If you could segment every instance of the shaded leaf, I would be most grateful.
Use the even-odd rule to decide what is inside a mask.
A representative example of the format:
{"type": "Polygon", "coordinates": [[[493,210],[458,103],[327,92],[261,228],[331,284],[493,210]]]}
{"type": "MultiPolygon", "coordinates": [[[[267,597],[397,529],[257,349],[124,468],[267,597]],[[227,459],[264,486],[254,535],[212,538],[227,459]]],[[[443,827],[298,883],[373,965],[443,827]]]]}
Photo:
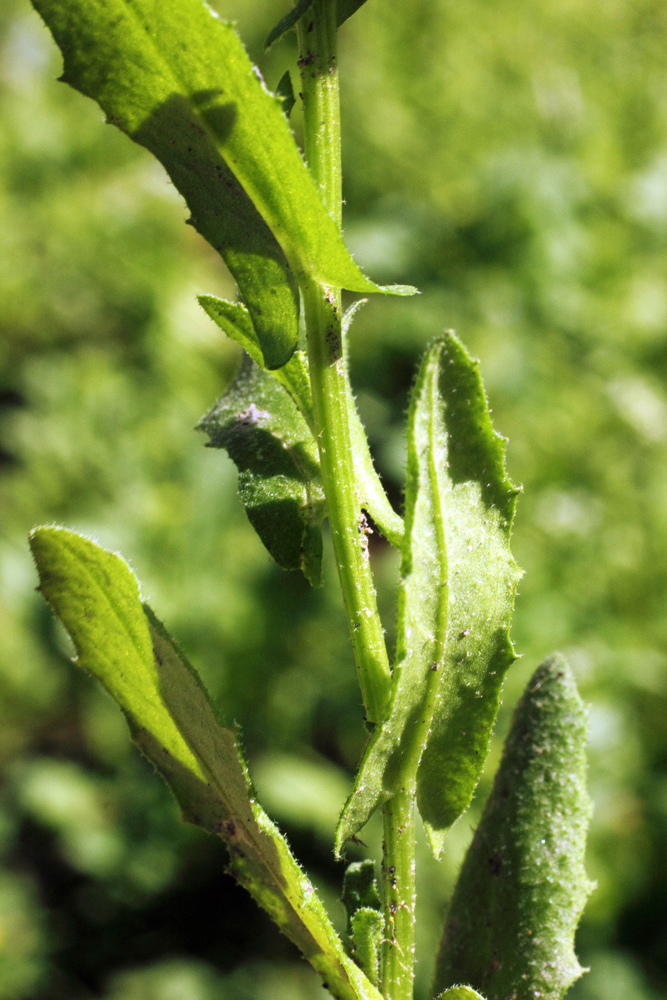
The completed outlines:
{"type": "MultiPolygon", "coordinates": [[[[243,347],[257,365],[262,368],[267,368],[260,345],[247,310],[242,303],[232,303],[211,295],[198,295],[198,301],[212,320],[232,339],[243,347]]],[[[271,370],[272,375],[289,393],[312,432],[314,425],[310,382],[305,354],[298,349],[286,364],[279,368],[271,370]]]]}
{"type": "Polygon", "coordinates": [[[234,730],[220,727],[198,676],[147,606],[142,606],[137,581],[120,557],[71,532],[60,528],[40,528],[31,534],[31,546],[40,575],[40,588],[73,639],[79,664],[99,679],[123,709],[136,742],[171,786],[186,819],[225,839],[230,853],[230,869],[324,978],[332,994],[342,1000],[379,1000],[379,994],[346,954],[313,887],[292,856],[284,839],[256,802],[234,730]]]}
{"type": "MultiPolygon", "coordinates": [[[[292,10],[279,21],[269,33],[265,42],[265,49],[269,48],[287,32],[295,26],[299,20],[308,10],[312,6],[313,0],[299,0],[292,10]]],[[[337,22],[339,26],[351,16],[364,4],[367,0],[337,0],[337,22]]]]}
{"type": "Polygon", "coordinates": [[[289,70],[286,70],[276,86],[276,96],[282,100],[283,112],[288,119],[296,102],[296,99],[289,70]]]}
{"type": "Polygon", "coordinates": [[[508,546],[517,491],[505,476],[503,440],[493,431],[478,369],[456,337],[449,332],[426,354],[413,392],[409,417],[405,537],[403,542],[396,663],[392,679],[392,700],[388,721],[372,735],[351,795],[343,811],[337,836],[337,851],[399,787],[411,787],[416,775],[419,807],[436,854],[441,848],[445,832],[469,803],[485,759],[504,674],[515,657],[509,638],[509,624],[519,573],[508,546]]]}
{"type": "Polygon", "coordinates": [[[270,375],[260,369],[249,356],[245,356],[239,373],[227,392],[198,426],[209,435],[209,446],[226,449],[239,471],[239,493],[251,523],[277,563],[286,569],[301,569],[314,587],[321,584],[322,537],[319,526],[325,511],[317,451],[311,432],[294,403],[270,375]]]}
{"type": "Polygon", "coordinates": [[[342,901],[348,917],[348,932],[351,927],[351,922],[355,913],[362,908],[378,910],[382,907],[375,874],[375,863],[371,860],[364,860],[359,862],[354,862],[348,865],[344,878],[342,897],[342,901]]]}
{"type": "Polygon", "coordinates": [[[574,952],[574,932],[592,886],[584,871],[584,851],[591,806],[585,783],[586,714],[572,674],[564,658],[556,655],[548,659],[533,675],[518,706],[489,801],[464,862],[451,903],[436,971],[437,991],[456,981],[470,983],[490,1000],[535,1000],[559,1000],[582,972],[574,952]]]}
{"type": "MultiPolygon", "coordinates": [[[[390,505],[370,454],[367,436],[361,423],[351,391],[348,400],[353,457],[359,492],[359,505],[370,513],[378,527],[393,544],[400,545],[403,532],[403,521],[390,505]]],[[[260,367],[264,367],[261,349],[246,309],[241,303],[231,303],[211,295],[199,295],[198,300],[209,316],[224,332],[243,347],[260,367]]],[[[312,432],[315,433],[310,384],[306,355],[298,349],[287,364],[271,372],[273,378],[285,388],[294,401],[312,432]]],[[[347,311],[343,321],[344,335],[355,312],[365,300],[360,300],[347,311]]]]}

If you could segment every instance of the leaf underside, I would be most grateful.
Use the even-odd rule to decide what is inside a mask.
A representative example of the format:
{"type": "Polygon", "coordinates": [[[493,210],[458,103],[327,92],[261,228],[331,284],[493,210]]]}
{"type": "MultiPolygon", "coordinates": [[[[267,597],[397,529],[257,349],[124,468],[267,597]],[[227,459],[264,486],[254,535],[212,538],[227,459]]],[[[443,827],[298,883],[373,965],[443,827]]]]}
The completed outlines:
{"type": "Polygon", "coordinates": [[[220,836],[228,845],[231,871],[323,977],[333,995],[343,1000],[380,1000],[379,994],[345,951],[313,887],[293,857],[284,839],[256,801],[234,730],[219,725],[199,677],[147,606],[142,606],[136,579],[120,557],[104,550],[91,541],[63,528],[38,528],[31,534],[31,546],[40,576],[40,589],[72,638],[80,666],[100,680],[124,712],[136,743],[170,785],[186,820],[220,836]]]}
{"type": "Polygon", "coordinates": [[[591,809],[585,781],[586,714],[570,669],[562,656],[550,657],[533,675],[516,711],[491,794],[464,863],[453,895],[436,970],[436,993],[454,982],[470,983],[490,1000],[535,1000],[559,1000],[582,972],[574,952],[574,932],[591,888],[584,867],[585,840],[591,809]]]}
{"type": "Polygon", "coordinates": [[[396,664],[392,678],[392,702],[388,720],[372,735],[351,795],[343,811],[337,834],[337,850],[362,827],[376,808],[391,797],[399,787],[417,787],[418,803],[433,849],[439,855],[446,832],[469,803],[485,760],[504,674],[515,657],[509,637],[509,623],[520,572],[510,553],[509,540],[517,490],[506,477],[503,440],[493,430],[478,368],[452,333],[448,333],[427,353],[414,388],[409,416],[405,535],[403,542],[396,664]]]}
{"type": "Polygon", "coordinates": [[[239,475],[239,494],[251,522],[267,549],[279,565],[287,569],[301,569],[314,587],[321,585],[322,539],[320,524],[326,510],[316,446],[308,426],[290,396],[246,354],[238,374],[227,392],[198,425],[209,437],[209,446],[226,450],[237,467],[239,475]]]}
{"type": "MultiPolygon", "coordinates": [[[[313,0],[299,0],[292,10],[277,23],[267,36],[264,47],[268,49],[286,33],[294,27],[300,19],[308,10],[312,6],[313,0]]],[[[337,0],[337,23],[339,27],[364,4],[367,0],[337,0]]]]}

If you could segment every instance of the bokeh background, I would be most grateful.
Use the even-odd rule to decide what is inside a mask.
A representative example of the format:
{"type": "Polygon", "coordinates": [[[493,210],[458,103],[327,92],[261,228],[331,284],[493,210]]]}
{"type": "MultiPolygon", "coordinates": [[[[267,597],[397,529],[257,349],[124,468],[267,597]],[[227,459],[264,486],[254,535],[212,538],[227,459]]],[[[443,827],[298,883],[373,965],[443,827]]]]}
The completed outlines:
{"type": "MultiPolygon", "coordinates": [[[[197,307],[195,293],[235,294],[219,258],[184,224],[185,208],[157,163],[103,122],[99,108],[59,83],[60,57],[28,0],[3,0],[0,11],[0,1000],[314,1000],[323,994],[317,978],[224,872],[225,848],[182,824],[169,794],[131,745],[112,701],[69,662],[69,643],[38,595],[25,537],[33,524],[55,522],[77,528],[126,555],[154,607],[184,645],[228,719],[238,721],[259,791],[341,922],[341,867],[330,855],[333,828],[362,744],[361,709],[330,556],[323,590],[273,566],[238,505],[235,470],[224,454],[206,449],[194,426],[232,378],[240,355],[197,307]]],[[[667,7],[657,0],[405,0],[370,0],[341,32],[346,237],[358,260],[376,280],[414,283],[423,293],[411,301],[376,299],[364,307],[351,332],[352,378],[389,494],[400,505],[404,467],[403,416],[418,356],[442,327],[453,327],[481,361],[497,428],[509,436],[508,469],[525,488],[516,519],[515,552],[526,572],[516,610],[514,640],[523,657],[510,671],[497,733],[505,733],[512,705],[536,664],[555,647],[568,654],[591,712],[590,787],[595,803],[587,868],[598,883],[579,932],[580,955],[592,970],[571,992],[572,1000],[655,1000],[667,993],[667,7]]],[[[418,998],[424,1000],[446,900],[498,759],[497,737],[478,795],[438,866],[420,845],[418,998]]],[[[297,60],[292,38],[263,55],[261,39],[290,5],[284,0],[215,0],[221,15],[234,19],[270,87],[297,60]]],[[[376,541],[373,559],[390,637],[397,563],[389,548],[376,541]]],[[[377,846],[378,829],[370,824],[367,849],[377,846]]]]}

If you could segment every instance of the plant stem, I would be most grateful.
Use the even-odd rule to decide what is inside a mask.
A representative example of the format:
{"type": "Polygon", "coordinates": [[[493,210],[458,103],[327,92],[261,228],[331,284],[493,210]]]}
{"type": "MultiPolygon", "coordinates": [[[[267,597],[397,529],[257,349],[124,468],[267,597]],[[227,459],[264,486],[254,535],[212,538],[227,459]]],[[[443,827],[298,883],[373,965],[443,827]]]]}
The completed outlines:
{"type": "MultiPolygon", "coordinates": [[[[378,723],[385,718],[391,677],[361,520],[355,478],[349,422],[350,392],[342,345],[340,290],[306,281],[302,283],[308,339],[308,347],[314,411],[324,487],[338,569],[368,720],[378,723]]],[[[338,75],[336,56],[336,4],[331,0],[316,0],[298,26],[305,132],[305,155],[328,211],[340,229],[342,204],[338,75]]],[[[411,1000],[413,991],[415,895],[414,848],[414,783],[400,792],[383,808],[384,832],[385,940],[382,957],[383,994],[390,1000],[411,1000]]]]}
{"type": "MultiPolygon", "coordinates": [[[[328,514],[337,565],[367,718],[370,722],[379,723],[385,717],[389,693],[390,673],[383,631],[379,615],[356,486],[349,418],[350,393],[342,343],[340,289],[323,286],[309,278],[301,282],[306,322],[314,417],[328,514]]],[[[298,26],[305,134],[305,153],[309,168],[320,190],[325,206],[340,229],[342,213],[339,94],[336,52],[336,4],[330,0],[316,0],[298,26]]]]}
{"type": "Polygon", "coordinates": [[[415,851],[414,787],[400,789],[383,808],[384,832],[384,847],[383,870],[385,893],[385,924],[381,978],[383,995],[389,1000],[412,1000],[413,992],[415,937],[415,851]]]}

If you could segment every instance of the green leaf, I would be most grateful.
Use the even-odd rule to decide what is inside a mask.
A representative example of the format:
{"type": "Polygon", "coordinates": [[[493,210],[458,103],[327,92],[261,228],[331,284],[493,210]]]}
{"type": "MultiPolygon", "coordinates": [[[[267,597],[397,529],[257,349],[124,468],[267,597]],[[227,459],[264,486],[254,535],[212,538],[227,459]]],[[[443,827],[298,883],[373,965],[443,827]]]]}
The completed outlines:
{"type": "MultiPolygon", "coordinates": [[[[312,6],[313,0],[299,0],[295,7],[276,24],[267,37],[265,43],[265,49],[269,48],[285,34],[296,25],[299,20],[308,10],[312,6]]],[[[339,26],[351,16],[364,4],[367,0],[337,0],[337,22],[339,26]]]]}
{"type": "MultiPolygon", "coordinates": [[[[394,510],[389,501],[374,464],[369,447],[368,439],[357,410],[348,379],[347,383],[349,424],[355,472],[359,493],[360,507],[370,513],[378,528],[392,544],[401,547],[404,529],[403,520],[394,510]]],[[[348,333],[355,314],[367,300],[361,299],[352,304],[343,316],[342,333],[344,364],[348,364],[348,333]]]]}
{"type": "Polygon", "coordinates": [[[458,985],[452,987],[441,994],[436,1000],[486,1000],[480,994],[469,986],[458,985]]]}
{"type": "Polygon", "coordinates": [[[519,573],[508,548],[516,492],[504,470],[504,441],[494,433],[477,367],[451,332],[435,344],[425,357],[413,392],[409,416],[405,532],[403,544],[396,662],[392,677],[392,698],[388,720],[373,733],[337,831],[336,851],[361,828],[378,806],[392,797],[399,788],[417,785],[419,806],[434,849],[438,852],[445,832],[470,801],[486,755],[504,673],[514,658],[508,628],[519,573]]]}
{"type": "Polygon", "coordinates": [[[65,70],[62,79],[99,103],[110,121],[158,157],[192,212],[192,224],[224,258],[245,300],[270,367],[285,363],[296,346],[298,333],[298,290],[282,250],[221,150],[218,134],[234,126],[238,97],[230,83],[250,71],[252,78],[250,90],[262,89],[233,30],[219,21],[197,0],[165,0],[160,5],[144,0],[107,0],[103,3],[90,3],[86,0],[35,0],[35,5],[64,54],[65,70]]]}
{"type": "Polygon", "coordinates": [[[516,656],[508,633],[517,589],[522,573],[510,553],[510,539],[518,489],[509,481],[505,466],[506,440],[494,431],[477,361],[471,359],[458,339],[449,332],[441,344],[439,383],[443,401],[446,438],[439,462],[447,462],[448,495],[445,507],[449,588],[449,604],[446,643],[447,653],[440,696],[418,774],[418,806],[436,857],[441,852],[446,831],[469,804],[482,770],[499,704],[503,677],[516,656]]]}
{"type": "MultiPolygon", "coordinates": [[[[198,301],[212,320],[232,339],[241,345],[259,367],[267,368],[260,345],[247,310],[242,303],[232,303],[211,295],[198,295],[198,301]]],[[[273,378],[285,388],[300,411],[312,432],[314,425],[310,382],[305,354],[298,349],[285,365],[277,369],[270,370],[273,378]]]]}
{"type": "Polygon", "coordinates": [[[393,795],[400,786],[414,791],[418,764],[429,731],[442,676],[447,609],[447,560],[443,503],[447,486],[445,462],[438,460],[438,446],[444,435],[443,417],[438,384],[440,347],[430,352],[421,368],[412,396],[408,420],[406,504],[399,598],[397,653],[392,679],[391,705],[388,719],[373,735],[359,771],[352,794],[343,811],[337,834],[336,851],[363,826],[375,809],[393,795]]]}
{"type": "Polygon", "coordinates": [[[39,528],[31,534],[31,546],[40,576],[40,589],[68,631],[75,645],[78,663],[102,682],[124,711],[135,741],[170,785],[188,821],[222,837],[229,847],[231,871],[319,972],[333,995],[344,1000],[381,1000],[378,993],[345,952],[314,889],[291,854],[287,844],[256,801],[234,730],[220,727],[197,674],[147,606],[142,606],[136,579],[120,557],[63,528],[39,528]]]}
{"type": "Polygon", "coordinates": [[[356,911],[352,918],[351,925],[351,938],[353,946],[353,955],[356,962],[374,986],[379,987],[380,956],[384,935],[384,917],[377,909],[364,907],[356,911]]]}
{"type": "Polygon", "coordinates": [[[160,700],[150,635],[140,601],[137,581],[120,557],[101,548],[86,538],[62,528],[37,528],[30,536],[30,544],[40,577],[39,589],[62,622],[74,642],[78,663],[101,682],[134,724],[152,733],[173,759],[200,779],[204,777],[201,768],[160,700]]]}
{"type": "Polygon", "coordinates": [[[288,119],[296,102],[296,99],[289,70],[286,70],[276,86],[276,96],[282,100],[283,112],[288,119]]]}
{"type": "Polygon", "coordinates": [[[592,886],[584,871],[585,840],[591,809],[585,782],[586,715],[571,670],[562,656],[550,657],[533,675],[518,706],[489,801],[464,862],[451,903],[436,971],[437,991],[456,981],[470,983],[490,1000],[535,1000],[559,1000],[582,972],[574,951],[574,932],[592,886]]]}
{"type": "MultiPolygon", "coordinates": [[[[359,492],[360,509],[364,508],[370,513],[378,527],[393,544],[400,545],[403,534],[403,521],[390,504],[375,468],[369,449],[368,441],[350,390],[348,401],[353,457],[359,492]]],[[[229,336],[242,346],[260,367],[265,367],[260,346],[247,311],[241,303],[231,303],[211,295],[199,295],[198,300],[212,320],[229,336]]],[[[271,372],[272,377],[287,390],[313,433],[314,425],[311,390],[306,355],[298,349],[287,364],[271,372]]],[[[360,300],[348,309],[343,320],[344,344],[347,330],[354,314],[365,300],[360,300]]]]}
{"type": "Polygon", "coordinates": [[[325,501],[321,483],[317,450],[311,432],[289,395],[246,355],[238,375],[226,393],[198,425],[209,435],[210,447],[225,448],[239,470],[239,493],[251,523],[275,560],[284,568],[302,570],[313,586],[321,584],[322,537],[319,525],[325,513],[325,501]]]}
{"type": "Polygon", "coordinates": [[[99,103],[109,120],[158,157],[189,204],[196,227],[224,255],[248,307],[269,368],[285,363],[297,345],[297,298],[293,278],[285,266],[284,253],[297,279],[308,277],[354,291],[383,291],[409,295],[415,290],[404,287],[379,288],[363,275],[350,256],[335,223],[328,214],[283,115],[282,102],[267,90],[232,26],[219,19],[201,0],[105,0],[104,4],[81,0],[33,0],[63,52],[65,61],[64,80],[99,103]]]}
{"type": "Polygon", "coordinates": [[[348,931],[350,930],[352,919],[355,913],[362,908],[379,910],[382,906],[375,875],[375,863],[371,860],[364,860],[359,862],[354,862],[348,865],[344,878],[342,897],[342,901],[348,917],[348,931]]]}

